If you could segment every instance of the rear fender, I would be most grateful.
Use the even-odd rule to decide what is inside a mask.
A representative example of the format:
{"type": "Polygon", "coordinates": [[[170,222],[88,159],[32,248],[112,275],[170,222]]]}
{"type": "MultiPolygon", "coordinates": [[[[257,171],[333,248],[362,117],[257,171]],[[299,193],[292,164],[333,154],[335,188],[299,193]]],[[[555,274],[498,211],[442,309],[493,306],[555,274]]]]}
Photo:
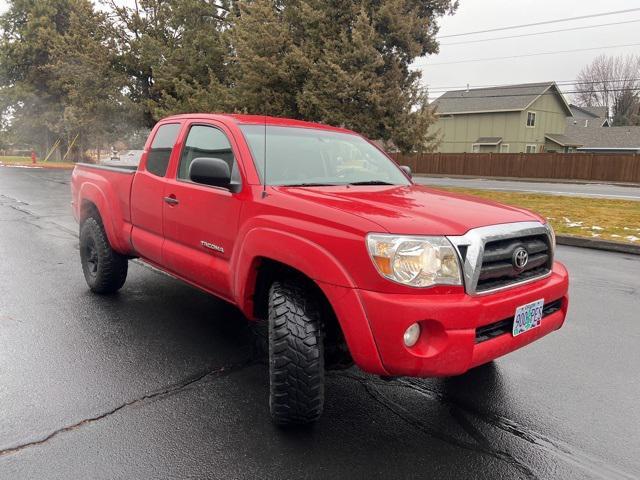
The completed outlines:
{"type": "MultiPolygon", "coordinates": [[[[82,209],[85,202],[90,202],[94,204],[100,215],[104,229],[111,247],[116,251],[123,254],[129,254],[133,253],[130,241],[131,228],[131,224],[124,219],[117,200],[109,202],[108,197],[97,185],[89,182],[84,182],[81,187],[78,193],[79,205],[79,217],[82,213],[82,209]]],[[[112,198],[115,198],[115,192],[110,192],[112,198]]],[[[78,220],[82,221],[82,217],[78,220]]]]}

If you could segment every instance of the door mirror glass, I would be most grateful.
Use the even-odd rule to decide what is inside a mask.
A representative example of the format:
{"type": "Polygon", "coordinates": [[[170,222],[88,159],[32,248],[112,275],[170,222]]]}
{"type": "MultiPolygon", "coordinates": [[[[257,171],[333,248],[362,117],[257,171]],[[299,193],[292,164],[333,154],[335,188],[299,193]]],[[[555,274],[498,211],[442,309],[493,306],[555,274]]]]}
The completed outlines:
{"type": "Polygon", "coordinates": [[[405,165],[400,166],[400,168],[409,178],[412,178],[412,172],[410,167],[405,165]]]}
{"type": "Polygon", "coordinates": [[[201,157],[193,160],[190,165],[189,170],[189,177],[192,182],[218,187],[229,188],[231,180],[231,172],[227,162],[218,158],[209,158],[201,157]]]}

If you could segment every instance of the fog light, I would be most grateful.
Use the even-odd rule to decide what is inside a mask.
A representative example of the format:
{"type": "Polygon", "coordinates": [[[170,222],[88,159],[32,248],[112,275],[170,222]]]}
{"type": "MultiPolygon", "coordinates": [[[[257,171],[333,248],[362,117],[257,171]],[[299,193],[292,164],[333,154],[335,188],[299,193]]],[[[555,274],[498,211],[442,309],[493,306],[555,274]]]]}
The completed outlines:
{"type": "Polygon", "coordinates": [[[418,323],[415,323],[408,327],[404,334],[404,342],[407,347],[411,347],[415,345],[420,335],[420,331],[421,331],[420,327],[418,323]]]}

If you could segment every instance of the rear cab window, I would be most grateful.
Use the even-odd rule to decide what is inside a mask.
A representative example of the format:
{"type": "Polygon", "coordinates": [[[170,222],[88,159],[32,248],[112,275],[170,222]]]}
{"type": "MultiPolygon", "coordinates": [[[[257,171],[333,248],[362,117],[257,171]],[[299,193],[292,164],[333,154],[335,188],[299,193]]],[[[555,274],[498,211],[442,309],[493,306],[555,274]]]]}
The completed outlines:
{"type": "Polygon", "coordinates": [[[181,123],[168,123],[160,126],[157,130],[147,156],[146,166],[146,170],[155,176],[164,177],[166,174],[171,154],[181,128],[181,123]]]}

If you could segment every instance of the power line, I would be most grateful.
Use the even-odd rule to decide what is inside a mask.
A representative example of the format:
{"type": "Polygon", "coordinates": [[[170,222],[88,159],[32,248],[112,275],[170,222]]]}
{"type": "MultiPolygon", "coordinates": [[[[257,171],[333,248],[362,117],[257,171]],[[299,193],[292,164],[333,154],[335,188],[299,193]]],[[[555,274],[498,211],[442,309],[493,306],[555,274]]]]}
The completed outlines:
{"type": "MultiPolygon", "coordinates": [[[[436,91],[442,91],[474,89],[508,88],[513,89],[531,88],[533,84],[542,84],[551,83],[551,81],[547,82],[531,82],[527,84],[514,85],[506,84],[469,85],[453,86],[441,86],[433,87],[426,85],[430,92],[436,91]]],[[[640,78],[623,78],[621,79],[605,79],[590,81],[568,80],[561,80],[553,82],[558,86],[572,86],[596,84],[608,84],[622,82],[640,82],[640,78]]]]}
{"type": "Polygon", "coordinates": [[[619,22],[614,22],[594,25],[575,27],[560,29],[538,32],[507,36],[484,39],[470,40],[458,42],[444,43],[440,43],[441,46],[449,46],[466,44],[479,43],[501,40],[541,35],[555,33],[602,27],[613,26],[640,22],[640,18],[639,19],[631,20],[619,22]]]}
{"type": "MultiPolygon", "coordinates": [[[[561,54],[588,51],[636,46],[640,46],[640,43],[633,43],[631,44],[624,44],[586,48],[557,51],[514,55],[510,56],[494,57],[461,60],[455,61],[431,63],[427,66],[445,65],[478,62],[508,59],[514,59],[526,57],[530,57],[561,54]]],[[[428,62],[428,59],[424,60],[428,62]]]]}
{"type": "Polygon", "coordinates": [[[640,11],[640,8],[629,9],[616,11],[606,12],[575,17],[538,22],[527,24],[507,26],[477,31],[438,36],[439,39],[456,37],[501,31],[535,26],[551,24],[597,17],[628,13],[636,11],[640,11]]]}

